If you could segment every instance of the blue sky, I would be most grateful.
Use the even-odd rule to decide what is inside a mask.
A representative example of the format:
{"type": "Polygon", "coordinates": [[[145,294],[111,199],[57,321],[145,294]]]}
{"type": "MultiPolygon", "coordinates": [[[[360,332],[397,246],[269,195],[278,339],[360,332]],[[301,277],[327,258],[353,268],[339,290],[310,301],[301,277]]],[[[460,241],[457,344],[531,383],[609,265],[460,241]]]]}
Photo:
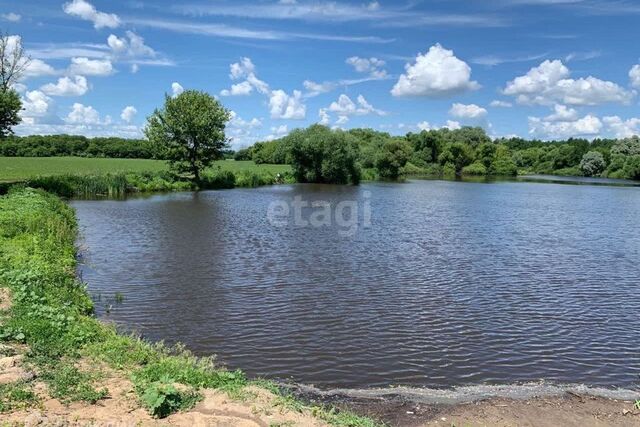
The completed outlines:
{"type": "Polygon", "coordinates": [[[163,96],[194,88],[214,94],[234,113],[228,132],[235,148],[282,135],[295,128],[318,122],[341,128],[368,127],[399,134],[422,129],[468,125],[484,126],[491,136],[515,136],[544,138],[626,136],[640,132],[640,55],[639,40],[640,1],[571,0],[397,1],[216,0],[158,1],[55,0],[20,2],[0,0],[0,28],[11,35],[19,36],[32,59],[26,77],[16,86],[25,101],[24,123],[15,130],[20,134],[74,133],[92,136],[140,136],[147,116],[163,102],[163,96]]]}

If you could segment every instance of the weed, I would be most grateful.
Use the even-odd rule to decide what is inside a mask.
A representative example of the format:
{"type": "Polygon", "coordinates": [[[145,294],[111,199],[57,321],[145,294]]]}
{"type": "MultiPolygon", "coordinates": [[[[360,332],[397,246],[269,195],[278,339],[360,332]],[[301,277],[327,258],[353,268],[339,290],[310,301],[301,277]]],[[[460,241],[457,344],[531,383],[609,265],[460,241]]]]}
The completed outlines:
{"type": "Polygon", "coordinates": [[[15,410],[23,409],[35,405],[38,401],[37,397],[28,384],[24,382],[14,382],[16,383],[0,384],[0,413],[15,410]]]}
{"type": "Polygon", "coordinates": [[[201,395],[191,390],[183,391],[179,391],[174,384],[174,381],[165,376],[159,380],[148,384],[145,388],[141,396],[141,400],[144,406],[149,410],[150,414],[158,418],[163,418],[174,412],[191,408],[201,399],[201,395]]]}
{"type": "Polygon", "coordinates": [[[114,296],[114,299],[117,304],[120,304],[124,302],[124,296],[122,293],[118,292],[116,292],[114,296]]]}

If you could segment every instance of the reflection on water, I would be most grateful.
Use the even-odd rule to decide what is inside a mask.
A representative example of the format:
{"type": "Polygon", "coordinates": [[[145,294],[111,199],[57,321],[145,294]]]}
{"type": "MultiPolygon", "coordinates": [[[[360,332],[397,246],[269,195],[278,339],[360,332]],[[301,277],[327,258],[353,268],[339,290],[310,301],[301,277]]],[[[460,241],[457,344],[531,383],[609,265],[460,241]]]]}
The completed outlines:
{"type": "Polygon", "coordinates": [[[640,310],[640,230],[638,223],[640,192],[637,188],[518,183],[485,184],[437,181],[413,181],[403,184],[367,184],[356,187],[297,185],[196,193],[179,193],[122,201],[73,201],[80,221],[86,260],[82,273],[91,293],[102,298],[97,304],[98,314],[141,332],[149,338],[183,342],[199,354],[217,354],[220,361],[254,375],[291,379],[324,387],[356,388],[396,385],[435,387],[545,380],[607,386],[633,387],[640,373],[640,329],[636,327],[640,310]],[[319,227],[273,226],[267,219],[268,206],[275,200],[329,201],[361,200],[364,192],[370,192],[371,224],[346,237],[337,232],[336,225],[319,227]],[[107,315],[103,304],[118,291],[125,300],[107,315]]]}

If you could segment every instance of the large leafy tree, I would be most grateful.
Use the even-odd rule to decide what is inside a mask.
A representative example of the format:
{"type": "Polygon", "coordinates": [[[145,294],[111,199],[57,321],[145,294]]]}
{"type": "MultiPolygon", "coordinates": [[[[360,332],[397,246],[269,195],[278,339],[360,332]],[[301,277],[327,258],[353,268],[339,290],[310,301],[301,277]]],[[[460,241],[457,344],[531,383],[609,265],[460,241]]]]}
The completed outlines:
{"type": "Polygon", "coordinates": [[[225,127],[230,118],[230,112],[222,106],[220,102],[210,95],[202,91],[188,90],[175,97],[166,95],[164,108],[155,110],[148,120],[145,133],[149,140],[169,162],[171,166],[177,173],[190,174],[196,183],[200,183],[202,171],[214,161],[223,158],[223,151],[227,145],[227,139],[225,135],[225,127]]]}
{"type": "Polygon", "coordinates": [[[23,75],[29,64],[29,59],[25,54],[20,37],[0,33],[0,138],[4,138],[8,135],[12,134],[12,127],[20,123],[21,119],[19,115],[22,105],[20,97],[13,87],[23,75]]]}
{"type": "Polygon", "coordinates": [[[12,127],[20,123],[21,119],[19,115],[22,106],[20,98],[17,92],[11,89],[7,90],[0,89],[0,139],[4,138],[13,133],[12,127]]]}
{"type": "Polygon", "coordinates": [[[345,184],[351,183],[359,184],[361,171],[357,161],[358,154],[356,138],[351,134],[338,130],[333,130],[321,125],[314,125],[304,130],[296,130],[289,135],[291,146],[291,158],[293,173],[298,182],[345,184]]]}

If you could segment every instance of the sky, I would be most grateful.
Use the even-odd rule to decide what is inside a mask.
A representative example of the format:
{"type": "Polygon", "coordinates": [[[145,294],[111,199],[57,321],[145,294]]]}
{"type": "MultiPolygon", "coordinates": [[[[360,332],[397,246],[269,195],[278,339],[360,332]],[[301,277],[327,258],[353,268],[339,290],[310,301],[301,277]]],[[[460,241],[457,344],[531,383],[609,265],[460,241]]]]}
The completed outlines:
{"type": "Polygon", "coordinates": [[[640,25],[640,1],[622,0],[357,0],[353,1],[297,0],[190,0],[180,1],[30,0],[26,2],[0,0],[0,28],[16,42],[18,36],[31,59],[23,79],[15,86],[23,98],[22,124],[14,129],[19,135],[64,133],[97,136],[141,137],[147,117],[164,103],[164,95],[174,96],[187,89],[203,90],[217,97],[233,113],[227,132],[233,149],[285,135],[293,129],[319,123],[338,128],[368,127],[398,135],[428,129],[483,126],[491,137],[517,137],[546,139],[577,137],[625,137],[640,133],[640,25]]]}

